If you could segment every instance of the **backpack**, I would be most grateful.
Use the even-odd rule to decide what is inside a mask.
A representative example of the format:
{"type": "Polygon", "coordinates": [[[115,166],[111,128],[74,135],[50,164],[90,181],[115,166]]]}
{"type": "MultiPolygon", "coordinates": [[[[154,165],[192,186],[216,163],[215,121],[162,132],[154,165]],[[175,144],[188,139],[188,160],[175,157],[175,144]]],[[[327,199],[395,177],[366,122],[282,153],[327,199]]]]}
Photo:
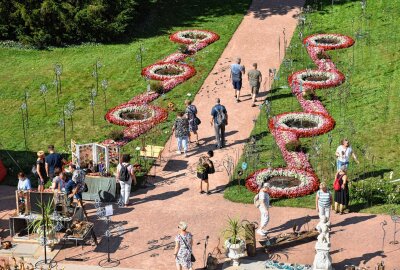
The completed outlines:
{"type": "Polygon", "coordinates": [[[333,185],[333,187],[335,191],[339,191],[341,190],[341,186],[339,181],[341,178],[340,176],[340,179],[338,174],[335,178],[333,185]]]}
{"type": "Polygon", "coordinates": [[[226,123],[226,114],[224,113],[224,109],[222,106],[217,109],[216,124],[219,125],[225,125],[226,123]]]}
{"type": "Polygon", "coordinates": [[[121,167],[119,173],[119,180],[125,182],[129,181],[130,177],[131,177],[130,174],[130,170],[129,172],[128,168],[130,165],[131,164],[125,165],[121,164],[121,167]]]}

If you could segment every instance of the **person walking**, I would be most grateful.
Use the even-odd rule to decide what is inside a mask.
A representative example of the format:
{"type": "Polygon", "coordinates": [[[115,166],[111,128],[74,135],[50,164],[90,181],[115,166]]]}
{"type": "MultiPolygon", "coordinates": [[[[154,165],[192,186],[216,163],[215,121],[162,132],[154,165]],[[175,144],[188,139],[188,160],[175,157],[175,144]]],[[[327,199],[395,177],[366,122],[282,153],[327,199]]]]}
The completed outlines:
{"type": "Polygon", "coordinates": [[[359,164],[359,162],[350,145],[349,140],[345,139],[344,138],[341,142],[341,145],[339,146],[338,147],[335,154],[336,154],[337,160],[337,170],[339,171],[343,165],[347,167],[345,168],[348,169],[350,156],[352,157],[357,164],[359,164]]]}
{"type": "Polygon", "coordinates": [[[191,133],[193,133],[195,137],[196,142],[195,140],[197,146],[199,146],[198,133],[197,134],[198,127],[197,109],[195,105],[194,106],[190,100],[186,100],[185,103],[186,107],[185,114],[186,112],[186,116],[189,122],[189,132],[190,130],[189,136],[189,140],[191,143],[191,133]]]}
{"type": "Polygon", "coordinates": [[[36,170],[38,178],[38,190],[39,192],[43,192],[44,190],[44,186],[47,179],[46,164],[45,159],[45,155],[44,151],[38,151],[37,153],[36,170]]]}
{"type": "Polygon", "coordinates": [[[225,128],[228,124],[228,114],[226,108],[222,105],[220,103],[220,99],[216,97],[216,105],[212,108],[211,113],[212,118],[210,122],[211,126],[215,125],[214,126],[216,141],[216,148],[221,148],[225,147],[225,128]]]}
{"type": "Polygon", "coordinates": [[[260,235],[262,236],[266,236],[267,235],[267,231],[263,229],[268,225],[269,219],[269,212],[268,208],[270,207],[270,197],[268,193],[267,194],[269,187],[270,189],[270,184],[267,182],[265,182],[257,195],[255,196],[254,201],[255,205],[259,208],[260,214],[260,225],[256,232],[260,235]]]}
{"type": "Polygon", "coordinates": [[[255,102],[258,100],[256,100],[262,80],[262,76],[261,72],[257,69],[257,63],[253,63],[253,69],[248,72],[248,80],[250,85],[252,97],[252,101],[253,101],[251,106],[254,107],[255,107],[255,102]]]}
{"type": "Polygon", "coordinates": [[[346,212],[348,212],[349,197],[348,180],[347,173],[347,169],[345,165],[342,165],[342,166],[335,176],[334,184],[335,196],[334,201],[335,199],[334,207],[334,211],[337,213],[342,214],[344,213],[344,209],[346,208],[346,212]]]}
{"type": "Polygon", "coordinates": [[[231,70],[230,75],[230,79],[232,82],[233,88],[235,92],[235,94],[236,102],[240,102],[240,91],[242,87],[242,74],[245,74],[245,67],[239,63],[241,63],[241,58],[237,58],[234,64],[232,64],[230,68],[231,70]]]}
{"type": "Polygon", "coordinates": [[[177,139],[177,145],[178,149],[177,152],[178,154],[182,154],[182,149],[185,156],[186,157],[187,157],[188,145],[190,130],[189,132],[189,123],[188,119],[184,117],[184,113],[182,112],[178,112],[172,130],[173,134],[174,132],[177,139]]]}
{"type": "Polygon", "coordinates": [[[54,145],[49,145],[48,147],[49,155],[46,156],[45,160],[46,166],[45,164],[46,173],[48,178],[53,179],[54,177],[54,172],[55,168],[60,168],[62,171],[62,166],[67,163],[65,159],[64,160],[60,154],[55,152],[55,148],[54,145]]]}
{"type": "Polygon", "coordinates": [[[319,187],[321,188],[317,191],[315,203],[316,205],[316,209],[319,214],[319,217],[322,221],[323,217],[326,217],[328,221],[329,219],[330,221],[330,211],[332,204],[332,196],[330,192],[327,188],[326,183],[322,182],[319,187]]]}
{"type": "Polygon", "coordinates": [[[129,154],[124,154],[121,159],[121,163],[118,164],[117,169],[117,176],[116,178],[120,185],[121,189],[120,199],[124,205],[125,207],[129,205],[129,198],[131,190],[132,183],[136,186],[137,182],[134,169],[132,165],[130,164],[130,160],[131,158],[129,154]]]}
{"type": "Polygon", "coordinates": [[[192,255],[193,238],[191,233],[187,231],[187,225],[185,222],[181,221],[178,226],[179,232],[177,236],[175,238],[175,246],[174,253],[177,270],[181,270],[184,268],[191,270],[193,269],[192,267],[193,263],[191,259],[192,255]]]}
{"type": "Polygon", "coordinates": [[[214,154],[212,150],[211,150],[207,152],[207,155],[201,156],[198,163],[197,170],[197,177],[201,180],[200,183],[200,194],[204,194],[203,187],[203,182],[207,183],[206,184],[206,194],[209,195],[211,194],[209,190],[209,184],[208,175],[211,174],[215,173],[215,170],[214,165],[210,158],[212,158],[214,154]]]}

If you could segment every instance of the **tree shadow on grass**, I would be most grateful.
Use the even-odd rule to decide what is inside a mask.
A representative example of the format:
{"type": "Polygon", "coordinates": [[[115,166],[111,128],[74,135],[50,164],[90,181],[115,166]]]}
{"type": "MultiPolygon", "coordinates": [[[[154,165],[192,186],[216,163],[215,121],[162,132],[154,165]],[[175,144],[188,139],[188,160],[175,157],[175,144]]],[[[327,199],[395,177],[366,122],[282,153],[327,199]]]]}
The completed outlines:
{"type": "Polygon", "coordinates": [[[280,1],[264,1],[258,0],[254,1],[254,5],[249,9],[251,1],[245,0],[236,0],[233,2],[230,0],[176,0],[172,1],[168,0],[158,0],[149,5],[148,12],[144,17],[141,23],[136,26],[133,31],[133,38],[146,38],[165,34],[169,34],[171,30],[177,27],[195,27],[200,23],[207,23],[211,17],[221,17],[233,15],[245,15],[247,11],[249,16],[262,20],[274,15],[284,15],[293,10],[300,7],[300,1],[293,0],[285,1],[285,5],[280,1]]]}
{"type": "Polygon", "coordinates": [[[369,172],[365,172],[360,174],[353,179],[353,181],[358,181],[363,180],[368,178],[372,178],[379,177],[382,179],[384,178],[384,174],[392,171],[392,169],[382,169],[378,170],[369,172]]]}

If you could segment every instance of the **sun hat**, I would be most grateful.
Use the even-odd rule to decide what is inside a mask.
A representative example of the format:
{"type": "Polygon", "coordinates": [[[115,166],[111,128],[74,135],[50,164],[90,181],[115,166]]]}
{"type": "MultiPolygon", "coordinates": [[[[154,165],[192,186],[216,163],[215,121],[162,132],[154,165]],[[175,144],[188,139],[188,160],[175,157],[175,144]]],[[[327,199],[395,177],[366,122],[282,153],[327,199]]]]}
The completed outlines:
{"type": "Polygon", "coordinates": [[[182,221],[180,222],[179,223],[178,228],[182,229],[184,232],[187,228],[187,223],[182,221]]]}
{"type": "Polygon", "coordinates": [[[270,186],[271,186],[269,182],[264,182],[263,185],[264,188],[270,188],[270,186]]]}

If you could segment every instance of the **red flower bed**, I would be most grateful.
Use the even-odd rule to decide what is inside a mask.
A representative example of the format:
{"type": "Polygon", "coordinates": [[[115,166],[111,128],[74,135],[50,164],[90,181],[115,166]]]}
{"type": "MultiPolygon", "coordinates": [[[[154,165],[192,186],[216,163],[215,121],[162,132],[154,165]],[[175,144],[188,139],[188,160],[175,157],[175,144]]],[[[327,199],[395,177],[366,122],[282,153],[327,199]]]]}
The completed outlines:
{"type": "Polygon", "coordinates": [[[292,93],[296,96],[305,112],[290,112],[277,115],[270,120],[268,125],[271,132],[274,136],[288,167],[287,169],[263,169],[255,172],[246,179],[246,187],[253,192],[258,192],[259,188],[262,184],[264,178],[269,182],[269,178],[264,176],[279,175],[286,176],[289,174],[296,179],[301,179],[300,183],[295,182],[295,187],[279,187],[279,184],[272,185],[268,192],[271,197],[276,198],[286,198],[299,197],[312,193],[318,189],[318,180],[308,160],[308,155],[302,152],[290,151],[286,148],[287,143],[296,141],[301,137],[310,137],[326,133],[333,129],[335,124],[334,120],[327,112],[319,100],[307,100],[302,96],[308,91],[323,88],[328,88],[337,86],[344,82],[345,76],[337,70],[334,64],[324,50],[330,50],[349,47],[354,44],[354,40],[347,36],[336,34],[317,34],[308,37],[303,41],[307,46],[307,51],[318,68],[317,70],[304,70],[293,73],[289,76],[288,81],[292,89],[292,93]]]}
{"type": "Polygon", "coordinates": [[[317,176],[312,172],[297,169],[289,168],[291,169],[279,168],[274,169],[262,169],[255,172],[248,177],[245,184],[248,189],[256,194],[259,190],[261,185],[264,181],[262,181],[265,177],[267,183],[269,177],[279,176],[283,176],[292,177],[298,180],[301,183],[293,187],[282,188],[272,185],[268,190],[268,194],[273,198],[291,198],[304,196],[312,193],[318,190],[319,182],[317,176]]]}
{"type": "Polygon", "coordinates": [[[203,43],[210,44],[218,40],[219,36],[215,33],[210,31],[193,29],[194,30],[187,30],[179,31],[175,33],[170,36],[170,40],[174,42],[185,44],[203,43]]]}

